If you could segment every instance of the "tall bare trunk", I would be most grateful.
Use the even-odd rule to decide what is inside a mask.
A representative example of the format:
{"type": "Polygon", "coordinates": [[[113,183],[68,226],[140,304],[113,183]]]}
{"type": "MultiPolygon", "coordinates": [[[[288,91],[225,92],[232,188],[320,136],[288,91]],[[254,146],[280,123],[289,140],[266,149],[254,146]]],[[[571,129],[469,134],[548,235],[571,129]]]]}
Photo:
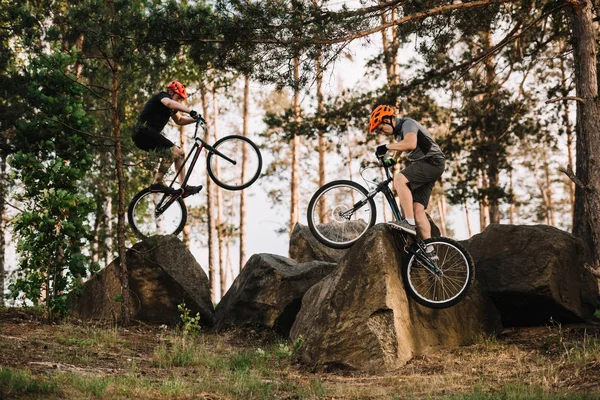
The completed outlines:
{"type": "Polygon", "coordinates": [[[5,217],[7,189],[6,158],[4,154],[0,153],[0,308],[5,305],[4,295],[5,279],[6,270],[5,272],[5,256],[6,248],[5,227],[6,229],[5,217]]]}
{"type": "MultiPolygon", "coordinates": [[[[214,235],[216,228],[214,213],[213,209],[215,185],[207,174],[206,179],[207,210],[208,232],[208,267],[209,283],[211,295],[211,299],[216,303],[217,284],[215,268],[215,244],[214,235]]],[[[201,90],[203,113],[207,118],[208,121],[209,111],[206,92],[202,85],[201,90]]],[[[205,141],[210,142],[210,127],[208,127],[204,139],[205,141]]],[[[216,115],[212,117],[215,119],[216,115]]]]}
{"type": "MultiPolygon", "coordinates": [[[[395,29],[389,30],[384,28],[381,32],[382,36],[382,42],[384,61],[388,83],[393,84],[399,84],[399,76],[398,72],[399,68],[397,60],[397,53],[399,46],[398,36],[395,29]],[[391,38],[388,36],[391,35],[391,38]]],[[[381,25],[384,26],[390,21],[395,19],[396,10],[393,10],[388,13],[381,13],[381,25]]]]}
{"type": "MultiPolygon", "coordinates": [[[[487,196],[479,200],[480,218],[480,231],[483,232],[488,225],[489,207],[488,208],[487,196]]],[[[478,187],[484,190],[488,188],[488,184],[483,172],[480,172],[479,179],[479,183],[478,187]]]]}
{"type": "MultiPolygon", "coordinates": [[[[217,235],[219,266],[220,288],[220,296],[222,297],[226,290],[227,271],[224,256],[224,246],[225,224],[226,224],[223,213],[223,190],[216,190],[217,205],[217,222],[216,220],[217,235]]],[[[212,95],[213,105],[213,134],[216,142],[218,135],[218,114],[219,116],[218,105],[217,90],[213,87],[212,95]]],[[[219,168],[219,162],[217,158],[216,163],[217,175],[219,168]]]]}
{"type": "MultiPolygon", "coordinates": [[[[178,129],[179,133],[179,137],[180,147],[186,153],[186,143],[185,126],[180,125],[178,129]]],[[[183,241],[185,245],[189,248],[190,244],[190,225],[186,224],[183,229],[183,241]]],[[[186,171],[185,165],[180,173],[185,177],[186,171]]]]}
{"type": "Polygon", "coordinates": [[[466,199],[464,203],[465,211],[465,216],[466,222],[467,232],[469,239],[472,235],[472,230],[471,226],[469,208],[468,202],[466,199]]]}
{"type": "Polygon", "coordinates": [[[577,97],[583,100],[577,104],[577,176],[586,187],[577,187],[574,233],[582,238],[589,246],[592,251],[594,268],[600,267],[600,171],[598,159],[600,152],[600,105],[598,97],[597,55],[596,50],[598,32],[594,24],[593,2],[579,0],[571,0],[572,8],[572,24],[577,97]],[[577,197],[582,197],[583,205],[577,201],[577,197]]]}
{"type": "MultiPolygon", "coordinates": [[[[319,127],[318,130],[318,143],[317,147],[319,156],[318,173],[319,178],[318,187],[323,187],[326,183],[325,158],[327,151],[327,147],[325,135],[325,132],[321,124],[323,124],[324,98],[322,89],[323,77],[323,73],[320,53],[316,61],[316,80],[317,102],[317,111],[319,127]]],[[[320,201],[318,212],[320,221],[325,221],[326,206],[325,201],[320,201]]]]}
{"type": "MultiPolygon", "coordinates": [[[[291,185],[290,190],[291,194],[290,209],[290,213],[289,234],[291,234],[295,225],[299,220],[299,173],[300,143],[300,137],[296,132],[292,132],[291,155],[291,185]]],[[[298,124],[300,120],[300,96],[299,87],[294,87],[293,103],[295,120],[298,124]]],[[[297,84],[299,81],[299,59],[297,56],[294,60],[294,79],[297,84]]]]}
{"type": "MultiPolygon", "coordinates": [[[[240,193],[240,204],[239,208],[240,212],[239,221],[239,270],[241,271],[246,261],[246,191],[242,190],[240,193]]],[[[242,134],[244,137],[248,137],[249,115],[249,89],[250,81],[249,76],[245,75],[244,80],[243,114],[243,125],[242,134]]],[[[245,181],[248,157],[246,146],[243,147],[242,160],[243,165],[242,172],[242,181],[245,181]]]]}
{"type": "MultiPolygon", "coordinates": [[[[509,222],[510,224],[514,224],[515,207],[515,201],[514,196],[511,196],[511,198],[509,210],[509,222]]],[[[512,195],[514,194],[513,187],[513,174],[511,169],[509,172],[509,186],[510,194],[512,195]]]]}
{"type": "MultiPolygon", "coordinates": [[[[564,101],[563,122],[565,129],[567,144],[568,165],[571,170],[575,170],[575,165],[573,151],[573,128],[570,117],[570,105],[569,101],[564,101]]],[[[568,96],[567,81],[568,80],[567,73],[567,67],[563,58],[561,56],[560,61],[561,79],[563,90],[562,94],[564,97],[568,96]]],[[[573,181],[569,181],[568,185],[570,205],[571,205],[571,223],[574,224],[575,196],[575,184],[573,181]]],[[[561,52],[565,51],[563,43],[561,41],[561,52]]]]}
{"type": "Polygon", "coordinates": [[[130,322],[130,299],[128,273],[126,255],[125,232],[126,193],[125,186],[125,180],[123,164],[123,158],[121,138],[120,119],[118,107],[119,67],[117,62],[113,59],[112,90],[112,101],[111,99],[113,132],[115,141],[115,157],[118,187],[118,197],[117,238],[119,261],[118,273],[121,284],[121,322],[127,326],[130,322]]]}

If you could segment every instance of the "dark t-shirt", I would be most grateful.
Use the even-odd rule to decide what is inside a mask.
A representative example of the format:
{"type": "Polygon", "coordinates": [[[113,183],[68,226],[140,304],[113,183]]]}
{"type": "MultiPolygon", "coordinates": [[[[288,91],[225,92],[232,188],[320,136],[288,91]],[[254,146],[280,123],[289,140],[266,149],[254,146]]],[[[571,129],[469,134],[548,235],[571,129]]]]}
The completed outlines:
{"type": "Polygon", "coordinates": [[[149,99],[138,117],[140,124],[148,127],[159,132],[166,126],[170,118],[174,113],[174,111],[165,106],[161,101],[164,98],[171,98],[166,92],[160,92],[149,99]]]}

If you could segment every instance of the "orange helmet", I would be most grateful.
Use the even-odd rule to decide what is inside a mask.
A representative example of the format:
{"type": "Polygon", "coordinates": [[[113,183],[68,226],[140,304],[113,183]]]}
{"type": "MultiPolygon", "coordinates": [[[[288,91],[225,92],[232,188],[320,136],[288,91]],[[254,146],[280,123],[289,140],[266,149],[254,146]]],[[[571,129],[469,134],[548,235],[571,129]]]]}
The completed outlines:
{"type": "Polygon", "coordinates": [[[381,123],[384,117],[389,116],[394,116],[394,109],[390,106],[384,105],[380,105],[375,108],[371,114],[370,119],[370,123],[369,132],[372,133],[381,123]]]}
{"type": "Polygon", "coordinates": [[[167,88],[168,88],[172,89],[175,93],[181,96],[184,100],[187,99],[187,95],[186,86],[177,81],[173,80],[172,82],[168,84],[167,88]]]}

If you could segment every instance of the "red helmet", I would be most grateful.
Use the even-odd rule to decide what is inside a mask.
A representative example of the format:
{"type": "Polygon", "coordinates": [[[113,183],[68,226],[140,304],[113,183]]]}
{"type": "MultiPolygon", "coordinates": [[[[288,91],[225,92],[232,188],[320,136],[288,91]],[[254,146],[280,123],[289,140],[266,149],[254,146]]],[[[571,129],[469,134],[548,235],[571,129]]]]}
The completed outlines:
{"type": "Polygon", "coordinates": [[[186,86],[177,81],[174,80],[168,84],[167,88],[168,88],[172,89],[175,93],[181,96],[184,100],[187,99],[187,95],[186,86]]]}
{"type": "Polygon", "coordinates": [[[370,123],[369,132],[372,133],[381,123],[384,117],[389,116],[394,116],[394,109],[390,106],[384,105],[380,105],[375,108],[371,114],[370,119],[370,123]]]}

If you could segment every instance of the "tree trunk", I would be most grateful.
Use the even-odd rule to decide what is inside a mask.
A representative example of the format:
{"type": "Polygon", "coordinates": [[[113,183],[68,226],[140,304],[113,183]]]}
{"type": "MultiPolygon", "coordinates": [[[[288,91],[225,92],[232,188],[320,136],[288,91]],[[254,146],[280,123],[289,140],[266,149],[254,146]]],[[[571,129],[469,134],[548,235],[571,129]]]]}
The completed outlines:
{"type": "MultiPolygon", "coordinates": [[[[290,209],[290,213],[289,234],[291,234],[295,225],[299,220],[299,168],[300,146],[300,136],[295,132],[291,132],[292,136],[291,153],[291,185],[290,190],[291,194],[290,209]]],[[[297,87],[294,88],[293,103],[295,120],[298,124],[300,121],[300,89],[297,87]]],[[[294,60],[294,79],[296,83],[299,82],[299,59],[297,56],[294,60]]]]}
{"type": "MultiPolygon", "coordinates": [[[[214,185],[207,173],[206,180],[207,208],[208,236],[208,271],[209,283],[211,295],[211,299],[216,302],[217,283],[215,269],[215,250],[214,232],[216,231],[215,220],[213,211],[214,185]]],[[[204,117],[205,115],[208,121],[209,112],[206,93],[206,92],[203,85],[201,88],[202,104],[204,117]]],[[[210,128],[207,127],[206,135],[205,135],[204,140],[210,143],[210,128]]],[[[214,119],[217,116],[213,116],[214,119]]]]}
{"type": "MultiPolygon", "coordinates": [[[[217,219],[216,223],[217,233],[218,254],[220,285],[220,297],[222,298],[226,290],[227,271],[224,256],[224,250],[225,221],[223,211],[223,190],[216,190],[217,208],[217,219]]],[[[212,95],[213,103],[213,134],[216,142],[218,135],[218,107],[217,90],[213,87],[212,95]]],[[[216,164],[217,174],[219,169],[219,160],[217,159],[215,163],[216,164]]]]}
{"type": "MultiPolygon", "coordinates": [[[[387,82],[392,85],[399,84],[399,76],[398,72],[399,68],[397,61],[397,53],[399,46],[398,36],[395,28],[390,29],[391,35],[391,41],[388,35],[388,29],[381,29],[384,61],[386,70],[387,82]]],[[[389,19],[388,14],[384,13],[381,14],[381,25],[384,26],[391,20],[395,19],[396,10],[395,9],[389,12],[389,19]]]]}
{"type": "MultiPolygon", "coordinates": [[[[180,145],[181,150],[186,151],[186,142],[185,127],[181,124],[178,129],[179,133],[180,145]]],[[[190,225],[186,224],[183,229],[183,241],[185,246],[189,248],[190,244],[190,225]]],[[[186,172],[185,166],[184,165],[181,172],[182,176],[185,176],[186,172]]]]}
{"type": "MultiPolygon", "coordinates": [[[[317,111],[319,128],[318,129],[318,142],[317,146],[319,158],[318,173],[319,178],[318,183],[319,188],[326,184],[326,180],[325,159],[327,151],[327,145],[325,136],[325,132],[321,124],[323,124],[324,98],[322,89],[323,77],[323,73],[321,61],[321,55],[319,54],[316,61],[316,71],[317,111]]],[[[325,221],[326,206],[325,201],[320,201],[318,210],[320,221],[325,221]]]]}
{"type": "Polygon", "coordinates": [[[600,106],[598,97],[597,56],[596,52],[597,32],[593,20],[593,3],[579,0],[572,0],[572,23],[576,88],[577,96],[584,101],[577,103],[577,176],[586,187],[577,189],[574,233],[582,238],[590,247],[592,254],[594,267],[598,269],[600,257],[600,106]],[[578,201],[577,197],[582,198],[583,202],[578,201]]]}
{"type": "Polygon", "coordinates": [[[464,205],[465,209],[465,213],[467,232],[468,238],[472,237],[472,230],[471,226],[469,209],[468,200],[465,200],[464,205]]]}
{"type": "Polygon", "coordinates": [[[119,66],[115,59],[113,60],[112,89],[112,97],[111,102],[113,131],[115,142],[115,157],[118,187],[118,199],[117,238],[119,262],[118,274],[121,284],[121,323],[126,326],[130,324],[130,299],[128,275],[128,271],[126,257],[125,230],[126,196],[125,180],[123,164],[123,158],[121,138],[120,119],[118,107],[119,66]]]}
{"type": "MultiPolygon", "coordinates": [[[[239,271],[241,271],[246,261],[246,190],[240,190],[240,204],[239,208],[240,212],[239,219],[239,271]]],[[[242,134],[244,137],[248,137],[249,115],[249,87],[250,83],[249,76],[245,75],[244,80],[243,114],[243,125],[242,134]]],[[[243,147],[242,160],[243,165],[242,172],[242,181],[245,181],[245,177],[247,168],[247,150],[245,146],[243,147]]]]}
{"type": "MultiPolygon", "coordinates": [[[[573,129],[570,117],[570,106],[569,101],[564,101],[563,124],[564,124],[567,142],[567,146],[568,166],[571,170],[575,170],[575,166],[573,152],[573,129]]],[[[567,86],[567,68],[565,64],[564,58],[560,57],[561,80],[563,88],[562,94],[565,98],[569,93],[567,86]]],[[[575,184],[573,181],[569,181],[568,187],[569,191],[569,197],[571,208],[571,221],[572,227],[574,223],[575,197],[575,184]]],[[[565,53],[564,45],[561,40],[561,53],[565,53]]]]}
{"type": "Polygon", "coordinates": [[[4,221],[5,216],[7,189],[6,158],[4,154],[0,154],[0,308],[5,305],[4,295],[5,279],[6,270],[5,272],[5,260],[6,244],[5,231],[6,225],[4,221]]]}

